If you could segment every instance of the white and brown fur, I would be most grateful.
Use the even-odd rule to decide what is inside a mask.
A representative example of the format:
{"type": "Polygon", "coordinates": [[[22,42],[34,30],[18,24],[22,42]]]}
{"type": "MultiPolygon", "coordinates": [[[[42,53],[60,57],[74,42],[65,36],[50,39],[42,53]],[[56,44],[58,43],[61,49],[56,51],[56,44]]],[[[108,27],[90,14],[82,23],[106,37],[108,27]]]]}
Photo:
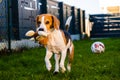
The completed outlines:
{"type": "MultiPolygon", "coordinates": [[[[53,53],[55,54],[54,59],[55,57],[55,68],[54,73],[58,73],[60,69],[63,74],[66,70],[65,65],[64,66],[66,57],[68,54],[68,59],[67,70],[70,71],[71,71],[71,64],[73,60],[74,54],[74,46],[71,39],[70,34],[66,31],[64,31],[59,28],[60,24],[59,20],[53,15],[49,14],[41,14],[43,15],[38,15],[36,18],[36,29],[38,33],[38,35],[44,35],[41,33],[44,33],[45,37],[46,35],[47,40],[45,40],[45,45],[43,42],[43,46],[44,45],[46,49],[46,53],[45,60],[47,70],[50,71],[52,67],[50,60],[51,56],[52,58],[53,53]]],[[[68,27],[72,18],[73,17],[69,17],[67,21],[66,20],[66,25],[64,26],[68,27]]]]}

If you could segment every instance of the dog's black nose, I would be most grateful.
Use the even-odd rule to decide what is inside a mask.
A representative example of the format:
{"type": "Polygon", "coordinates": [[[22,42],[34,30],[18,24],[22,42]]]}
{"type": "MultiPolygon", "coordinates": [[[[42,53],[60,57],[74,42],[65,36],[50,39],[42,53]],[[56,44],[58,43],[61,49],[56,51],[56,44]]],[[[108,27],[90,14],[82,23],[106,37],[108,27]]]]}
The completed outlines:
{"type": "Polygon", "coordinates": [[[42,28],[40,28],[39,31],[44,31],[44,29],[42,28]]]}

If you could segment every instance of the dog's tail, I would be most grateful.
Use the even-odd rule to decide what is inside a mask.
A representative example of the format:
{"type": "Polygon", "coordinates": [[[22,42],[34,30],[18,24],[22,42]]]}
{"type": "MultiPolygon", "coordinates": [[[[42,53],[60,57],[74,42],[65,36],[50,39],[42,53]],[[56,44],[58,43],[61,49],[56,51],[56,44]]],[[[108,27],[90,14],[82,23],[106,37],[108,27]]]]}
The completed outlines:
{"type": "Polygon", "coordinates": [[[67,20],[66,21],[65,26],[65,30],[68,31],[70,25],[71,19],[72,21],[72,16],[69,16],[67,20]]]}

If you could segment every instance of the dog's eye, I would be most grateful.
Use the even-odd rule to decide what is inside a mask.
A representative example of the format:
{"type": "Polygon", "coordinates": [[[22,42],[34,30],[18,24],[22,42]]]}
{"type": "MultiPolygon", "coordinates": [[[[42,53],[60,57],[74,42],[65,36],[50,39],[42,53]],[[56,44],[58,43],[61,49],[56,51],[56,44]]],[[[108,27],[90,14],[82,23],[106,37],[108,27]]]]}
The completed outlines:
{"type": "Polygon", "coordinates": [[[49,24],[49,21],[46,21],[45,24],[49,24]]]}
{"type": "Polygon", "coordinates": [[[38,21],[37,24],[41,24],[41,21],[38,21]]]}

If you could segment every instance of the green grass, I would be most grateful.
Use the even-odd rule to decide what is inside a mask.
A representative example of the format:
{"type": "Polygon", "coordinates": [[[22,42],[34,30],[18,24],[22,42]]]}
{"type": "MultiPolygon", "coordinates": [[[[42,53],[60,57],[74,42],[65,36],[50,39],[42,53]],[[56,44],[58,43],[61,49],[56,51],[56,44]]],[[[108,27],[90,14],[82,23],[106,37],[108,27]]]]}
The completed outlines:
{"type": "Polygon", "coordinates": [[[51,72],[49,72],[47,71],[45,66],[44,59],[45,53],[45,49],[43,48],[37,48],[23,51],[22,53],[12,53],[12,54],[8,56],[4,55],[5,56],[0,56],[0,80],[120,80],[120,39],[116,38],[118,39],[100,39],[99,41],[102,41],[105,45],[106,48],[104,53],[102,54],[96,55],[98,54],[93,54],[90,49],[91,45],[94,41],[98,41],[99,40],[86,40],[74,41],[75,48],[75,52],[74,61],[72,66],[72,70],[69,74],[69,72],[64,73],[60,73],[56,75],[53,75],[54,67],[54,62],[52,57],[52,61],[53,67],[51,72]]]}

